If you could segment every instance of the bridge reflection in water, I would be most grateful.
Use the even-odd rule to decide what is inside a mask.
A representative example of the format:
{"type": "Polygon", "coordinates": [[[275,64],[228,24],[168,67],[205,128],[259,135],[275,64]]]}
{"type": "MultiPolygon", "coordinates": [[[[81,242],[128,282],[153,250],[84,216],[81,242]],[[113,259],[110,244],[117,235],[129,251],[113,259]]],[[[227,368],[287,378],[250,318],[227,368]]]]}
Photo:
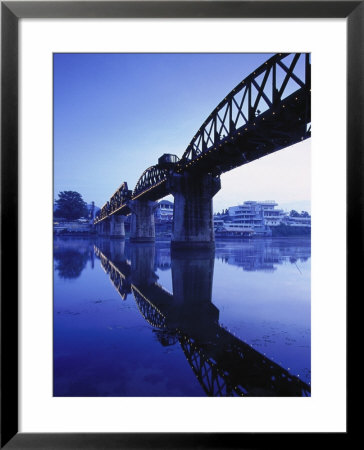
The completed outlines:
{"type": "MultiPolygon", "coordinates": [[[[236,337],[219,324],[219,311],[212,302],[212,289],[214,262],[214,253],[210,251],[187,252],[175,251],[171,253],[171,262],[173,294],[158,283],[158,277],[155,272],[155,244],[131,244],[125,252],[125,241],[103,240],[95,244],[95,253],[122,299],[126,299],[128,294],[132,293],[140,313],[151,326],[161,345],[167,346],[179,343],[190,365],[207,396],[310,396],[310,386],[236,337]]],[[[162,266],[166,266],[166,261],[162,261],[162,266]]]]}

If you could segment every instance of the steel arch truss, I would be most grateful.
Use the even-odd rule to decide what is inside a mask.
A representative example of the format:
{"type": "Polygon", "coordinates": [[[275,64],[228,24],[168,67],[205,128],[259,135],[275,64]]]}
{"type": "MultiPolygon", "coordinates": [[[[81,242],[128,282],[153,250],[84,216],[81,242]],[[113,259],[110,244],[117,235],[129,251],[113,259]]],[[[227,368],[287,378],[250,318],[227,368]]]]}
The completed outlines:
{"type": "Polygon", "coordinates": [[[166,329],[166,318],[164,314],[150,301],[132,284],[132,291],[138,308],[141,314],[146,321],[153,327],[159,329],[166,329]]]}
{"type": "Polygon", "coordinates": [[[151,189],[156,187],[166,181],[167,171],[165,168],[161,168],[158,164],[150,167],[145,170],[139,179],[134,189],[133,194],[133,198],[138,198],[141,194],[145,193],[151,189]]]}
{"type": "MultiPolygon", "coordinates": [[[[249,125],[256,126],[259,119],[265,120],[264,116],[270,111],[274,116],[276,107],[279,107],[286,98],[299,92],[304,91],[310,98],[311,78],[310,54],[304,54],[298,53],[294,54],[282,53],[272,57],[236,86],[218,105],[207,118],[191,141],[180,160],[186,162],[193,160],[214,147],[214,150],[228,139],[237,134],[241,134],[248,129],[249,125]]],[[[309,129],[305,138],[311,134],[309,129]]]]}
{"type": "Polygon", "coordinates": [[[105,272],[109,277],[113,285],[123,300],[126,300],[127,296],[131,291],[130,274],[130,266],[126,265],[126,269],[124,274],[101,252],[101,250],[94,246],[95,255],[100,259],[101,265],[105,272]]]}
{"type": "Polygon", "coordinates": [[[131,190],[128,190],[128,187],[127,182],[124,182],[117,190],[110,199],[110,212],[112,213],[121,208],[131,197],[131,190]]]}
{"type": "Polygon", "coordinates": [[[96,215],[94,222],[94,224],[96,224],[101,221],[108,217],[110,213],[110,205],[109,201],[107,201],[96,215]]]}
{"type": "Polygon", "coordinates": [[[115,267],[112,264],[108,273],[111,281],[113,285],[123,300],[126,300],[127,296],[127,294],[131,292],[130,284],[130,280],[115,267]]]}
{"type": "Polygon", "coordinates": [[[128,188],[127,182],[123,182],[121,186],[117,189],[108,202],[105,203],[101,209],[96,215],[94,222],[95,224],[101,221],[122,208],[122,207],[126,205],[127,201],[131,198],[131,192],[128,188]]]}
{"type": "Polygon", "coordinates": [[[189,336],[181,334],[179,340],[184,353],[199,382],[208,396],[297,396],[310,396],[310,387],[298,378],[290,374],[284,369],[230,334],[221,328],[214,342],[201,345],[189,336]]]}
{"type": "Polygon", "coordinates": [[[198,380],[205,392],[207,396],[224,396],[240,396],[244,395],[243,391],[236,386],[233,386],[228,375],[218,368],[218,366],[206,355],[204,353],[201,348],[197,346],[193,339],[186,335],[182,335],[180,338],[180,344],[185,356],[189,363],[198,380]]]}

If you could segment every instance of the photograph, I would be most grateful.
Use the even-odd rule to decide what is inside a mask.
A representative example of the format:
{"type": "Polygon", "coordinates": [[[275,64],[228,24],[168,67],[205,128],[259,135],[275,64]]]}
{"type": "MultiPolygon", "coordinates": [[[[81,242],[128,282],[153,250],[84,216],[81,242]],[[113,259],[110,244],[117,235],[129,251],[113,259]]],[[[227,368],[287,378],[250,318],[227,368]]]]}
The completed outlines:
{"type": "Polygon", "coordinates": [[[349,412],[350,300],[362,275],[364,104],[363,48],[364,2],[338,1],[181,0],[51,1],[1,1],[1,406],[0,447],[18,449],[262,448],[333,441],[345,448],[352,429],[349,412]]]}
{"type": "Polygon", "coordinates": [[[311,53],[60,53],[53,54],[53,397],[311,397],[311,53]]]}

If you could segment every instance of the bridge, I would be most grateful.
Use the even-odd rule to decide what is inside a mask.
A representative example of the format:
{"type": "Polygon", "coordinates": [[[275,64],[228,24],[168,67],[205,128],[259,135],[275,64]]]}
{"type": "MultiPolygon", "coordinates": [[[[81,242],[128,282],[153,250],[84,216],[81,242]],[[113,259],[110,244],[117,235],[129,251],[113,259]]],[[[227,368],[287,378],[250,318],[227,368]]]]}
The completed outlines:
{"type": "Polygon", "coordinates": [[[166,154],[160,157],[157,164],[144,170],[133,190],[129,190],[126,182],[122,183],[110,199],[101,209],[93,222],[99,234],[114,237],[125,237],[124,218],[131,213],[131,242],[152,242],[155,237],[154,216],[155,202],[171,193],[174,197],[174,210],[172,240],[172,247],[210,247],[214,242],[212,199],[221,188],[220,175],[262,157],[300,142],[311,136],[311,71],[310,54],[300,53],[291,54],[279,53],[269,59],[243,80],[218,104],[197,131],[181,157],[166,154]]]}
{"type": "Polygon", "coordinates": [[[157,282],[157,277],[154,270],[155,248],[153,244],[139,246],[134,243],[130,249],[130,259],[126,258],[124,252],[125,242],[107,240],[99,243],[100,247],[95,246],[95,254],[111,281],[123,300],[132,292],[139,311],[144,318],[153,328],[161,345],[166,346],[179,344],[200,385],[208,396],[310,396],[310,386],[235,336],[219,324],[219,311],[213,304],[211,300],[214,258],[210,252],[199,252],[194,254],[177,252],[172,255],[172,273],[173,295],[157,282]]]}

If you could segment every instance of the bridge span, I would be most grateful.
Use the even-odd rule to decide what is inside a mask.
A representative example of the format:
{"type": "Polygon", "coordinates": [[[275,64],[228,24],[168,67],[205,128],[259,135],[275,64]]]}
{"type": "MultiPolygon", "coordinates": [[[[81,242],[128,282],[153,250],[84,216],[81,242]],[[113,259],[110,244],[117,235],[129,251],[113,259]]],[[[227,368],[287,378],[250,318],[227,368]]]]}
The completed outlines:
{"type": "Polygon", "coordinates": [[[139,311],[144,318],[151,326],[161,345],[166,346],[179,344],[200,385],[208,396],[310,396],[310,386],[232,334],[219,323],[219,311],[211,301],[213,277],[214,257],[212,252],[173,252],[171,261],[173,293],[169,292],[157,282],[158,278],[155,272],[155,244],[132,244],[129,249],[130,253],[127,258],[124,251],[126,242],[105,240],[99,242],[95,249],[95,253],[106,273],[123,300],[132,293],[139,311]]]}
{"type": "Polygon", "coordinates": [[[154,216],[155,202],[171,193],[174,197],[174,210],[172,240],[172,247],[208,247],[214,244],[212,199],[221,187],[220,178],[221,174],[304,140],[311,136],[311,71],[310,54],[300,53],[291,54],[281,53],[273,56],[231,90],[211,113],[196,132],[180,159],[175,155],[164,155],[160,157],[157,164],[144,170],[133,190],[129,190],[125,181],[101,209],[94,222],[99,234],[114,237],[125,237],[124,222],[125,216],[131,214],[131,240],[137,242],[152,242],[155,237],[154,216]]]}

